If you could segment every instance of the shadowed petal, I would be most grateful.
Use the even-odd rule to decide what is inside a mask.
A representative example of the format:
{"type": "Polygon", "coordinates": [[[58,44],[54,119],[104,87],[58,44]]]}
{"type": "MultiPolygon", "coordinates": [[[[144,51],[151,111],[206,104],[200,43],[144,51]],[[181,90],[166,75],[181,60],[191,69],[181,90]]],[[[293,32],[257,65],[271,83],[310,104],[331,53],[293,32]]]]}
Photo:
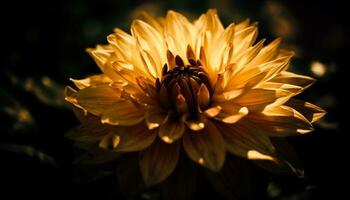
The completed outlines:
{"type": "Polygon", "coordinates": [[[218,129],[213,123],[208,120],[205,128],[199,131],[193,131],[185,134],[183,138],[183,142],[184,148],[187,154],[193,161],[202,165],[214,171],[219,171],[224,164],[225,156],[225,144],[223,139],[218,129]]]}
{"type": "Polygon", "coordinates": [[[90,87],[86,88],[79,91],[76,95],[77,102],[78,104],[89,112],[95,115],[100,115],[108,108],[115,103],[121,101],[120,97],[121,93],[120,89],[113,88],[107,85],[100,85],[102,86],[90,87]]]}
{"type": "Polygon", "coordinates": [[[106,109],[102,114],[101,118],[101,122],[109,124],[114,125],[128,126],[137,124],[144,120],[144,113],[141,108],[136,107],[131,101],[125,101],[125,100],[113,104],[110,108],[106,109]]]}
{"type": "Polygon", "coordinates": [[[166,118],[167,114],[167,112],[160,108],[156,106],[150,106],[146,108],[145,116],[145,120],[147,124],[149,129],[151,129],[149,130],[157,128],[162,124],[163,124],[166,118]]]}
{"type": "Polygon", "coordinates": [[[296,99],[290,99],[285,105],[290,107],[296,110],[304,116],[308,121],[312,123],[315,122],[321,118],[326,114],[326,111],[319,107],[311,103],[296,99]]]}
{"type": "Polygon", "coordinates": [[[176,140],[180,138],[181,138],[185,131],[185,125],[183,121],[182,120],[174,119],[173,114],[169,113],[165,121],[165,123],[160,126],[158,134],[159,134],[159,136],[164,142],[168,143],[172,143],[176,140]]]}
{"type": "Polygon", "coordinates": [[[160,140],[156,140],[149,148],[144,151],[141,157],[140,164],[141,172],[146,185],[151,186],[163,181],[173,172],[176,167],[179,158],[180,146],[180,142],[176,142],[172,144],[168,144],[160,140]]]}
{"type": "Polygon", "coordinates": [[[276,107],[265,110],[263,113],[255,113],[247,116],[247,118],[253,122],[261,125],[263,129],[269,130],[268,133],[272,136],[285,136],[299,134],[304,134],[309,132],[313,130],[312,124],[301,114],[297,111],[290,107],[286,106],[279,106],[281,107],[276,107]]]}
{"type": "Polygon", "coordinates": [[[111,130],[108,135],[107,135],[101,140],[99,145],[101,148],[114,150],[120,152],[130,152],[139,151],[144,149],[151,145],[155,139],[157,135],[154,131],[150,131],[144,123],[137,124],[139,125],[125,127],[121,126],[114,126],[114,129],[111,130]]]}
{"type": "Polygon", "coordinates": [[[219,129],[225,140],[227,150],[231,153],[238,156],[254,160],[257,159],[270,160],[274,160],[274,148],[267,135],[263,132],[261,132],[260,128],[255,126],[253,123],[250,123],[246,120],[242,120],[237,123],[233,125],[227,124],[221,124],[217,126],[219,129]]]}

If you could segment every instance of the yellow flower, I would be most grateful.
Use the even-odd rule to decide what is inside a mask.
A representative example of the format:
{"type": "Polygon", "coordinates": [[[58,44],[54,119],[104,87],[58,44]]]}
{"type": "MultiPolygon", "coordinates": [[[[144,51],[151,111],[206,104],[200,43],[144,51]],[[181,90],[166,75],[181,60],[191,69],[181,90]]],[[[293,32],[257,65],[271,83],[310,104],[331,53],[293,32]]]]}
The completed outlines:
{"type": "Polygon", "coordinates": [[[264,46],[264,40],[255,43],[258,30],[256,23],[251,23],[247,20],[224,28],[215,10],[210,10],[192,22],[177,12],[169,11],[164,19],[155,19],[145,14],[142,20],[134,20],[131,26],[131,35],[117,28],[107,38],[109,45],[99,45],[94,49],[87,49],[103,73],[80,80],[72,80],[78,91],[70,87],[66,88],[66,100],[74,105],[76,113],[82,124],[71,132],[71,137],[79,141],[97,143],[103,148],[117,152],[128,152],[141,151],[140,167],[143,177],[147,185],[159,183],[168,177],[176,167],[182,146],[188,157],[197,163],[214,171],[219,171],[224,164],[226,151],[232,154],[249,159],[261,159],[281,162],[269,137],[282,137],[310,132],[314,129],[311,124],[323,116],[326,112],[315,105],[292,98],[314,83],[314,79],[286,71],[293,53],[279,48],[280,38],[264,46]]]}

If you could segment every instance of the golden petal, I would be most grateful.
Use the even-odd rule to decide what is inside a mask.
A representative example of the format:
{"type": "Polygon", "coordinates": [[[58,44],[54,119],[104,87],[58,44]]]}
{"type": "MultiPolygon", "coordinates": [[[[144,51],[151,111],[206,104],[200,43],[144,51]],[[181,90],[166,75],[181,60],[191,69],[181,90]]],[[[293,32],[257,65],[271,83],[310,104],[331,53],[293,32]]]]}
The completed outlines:
{"type": "Polygon", "coordinates": [[[269,81],[273,82],[284,83],[285,83],[302,87],[304,89],[308,88],[309,87],[316,81],[314,78],[302,75],[297,74],[290,72],[284,71],[269,81]]]}
{"type": "Polygon", "coordinates": [[[264,109],[271,104],[274,105],[282,104],[286,101],[287,101],[291,93],[288,91],[281,89],[277,89],[275,90],[271,89],[267,89],[255,88],[257,89],[253,89],[249,90],[245,93],[232,101],[237,104],[240,105],[245,106],[251,111],[260,111],[264,109]]]}
{"type": "Polygon", "coordinates": [[[208,89],[205,85],[205,84],[202,83],[199,88],[197,94],[197,98],[198,106],[202,109],[206,108],[209,105],[210,101],[210,94],[208,89]]]}
{"type": "Polygon", "coordinates": [[[321,118],[326,114],[326,111],[319,107],[308,102],[296,99],[290,99],[285,105],[290,107],[296,110],[304,116],[309,122],[313,123],[315,122],[321,118]]]}
{"type": "Polygon", "coordinates": [[[205,128],[199,131],[186,133],[183,138],[183,145],[186,152],[189,157],[195,162],[200,164],[214,171],[219,171],[222,167],[224,163],[225,159],[225,144],[223,139],[218,129],[212,122],[208,121],[205,128]]]}
{"type": "Polygon", "coordinates": [[[165,123],[160,126],[159,131],[158,133],[160,138],[165,142],[168,143],[172,143],[180,138],[181,138],[185,131],[186,130],[184,122],[180,120],[173,120],[174,116],[171,116],[174,114],[169,113],[165,122],[165,123]]]}
{"type": "Polygon", "coordinates": [[[240,31],[236,31],[233,43],[234,49],[233,55],[237,55],[239,53],[244,51],[254,43],[257,36],[258,31],[256,26],[249,26],[249,27],[244,29],[240,31]]]}
{"type": "Polygon", "coordinates": [[[176,142],[172,144],[168,144],[160,140],[156,140],[148,149],[146,149],[143,153],[141,157],[140,162],[141,173],[145,182],[147,186],[151,186],[161,182],[165,180],[175,169],[179,158],[180,148],[180,143],[176,142]]]}
{"type": "Polygon", "coordinates": [[[140,56],[144,65],[144,67],[146,70],[151,76],[151,77],[155,79],[161,77],[160,66],[157,66],[155,60],[149,52],[145,50],[141,50],[140,52],[140,56]]]}
{"type": "Polygon", "coordinates": [[[175,59],[175,56],[170,52],[172,51],[167,50],[167,58],[168,64],[171,70],[172,69],[176,67],[175,59]]]}
{"type": "Polygon", "coordinates": [[[134,126],[113,126],[113,129],[100,141],[99,145],[101,148],[110,149],[119,152],[132,152],[139,151],[145,149],[151,145],[154,141],[157,136],[157,134],[153,131],[148,130],[147,126],[143,123],[139,123],[134,126]]]}
{"type": "Polygon", "coordinates": [[[114,104],[122,100],[121,99],[120,97],[121,93],[120,89],[113,88],[107,85],[99,85],[101,86],[90,87],[80,90],[77,94],[76,99],[78,104],[89,112],[95,115],[101,115],[105,110],[109,108],[114,104]]]}
{"type": "Polygon", "coordinates": [[[150,25],[160,33],[164,32],[163,31],[163,27],[160,19],[157,19],[153,17],[153,16],[146,12],[143,12],[141,13],[139,18],[144,21],[150,25]]]}
{"type": "Polygon", "coordinates": [[[221,112],[222,108],[221,106],[214,106],[216,107],[212,107],[207,109],[203,112],[204,115],[211,118],[216,116],[221,112]]]}
{"type": "Polygon", "coordinates": [[[158,75],[160,75],[160,69],[163,64],[166,60],[164,53],[165,49],[165,43],[163,40],[163,36],[155,29],[151,26],[145,22],[140,20],[134,20],[131,26],[131,32],[133,37],[137,39],[137,42],[141,45],[140,47],[147,52],[149,52],[152,54],[153,58],[157,58],[154,62],[155,66],[152,67],[154,67],[157,74],[158,75]]]}
{"type": "Polygon", "coordinates": [[[237,32],[242,30],[246,28],[250,25],[250,19],[247,19],[239,23],[235,26],[235,28],[237,32]]]}
{"type": "Polygon", "coordinates": [[[102,113],[101,120],[102,123],[105,123],[113,125],[129,126],[137,124],[144,120],[144,113],[142,109],[137,107],[130,101],[125,100],[123,101],[117,102],[112,105],[102,113]]]}
{"type": "Polygon", "coordinates": [[[181,114],[187,113],[188,111],[188,105],[187,105],[185,97],[181,94],[179,94],[176,99],[176,111],[181,114]]]}
{"type": "Polygon", "coordinates": [[[279,51],[278,49],[280,45],[281,41],[281,39],[279,38],[277,38],[269,44],[261,49],[261,50],[258,54],[249,64],[249,66],[255,66],[259,65],[263,63],[269,62],[277,58],[279,51]]]}
{"type": "Polygon", "coordinates": [[[246,120],[242,120],[237,123],[233,125],[227,124],[221,124],[217,126],[219,129],[225,140],[227,150],[234,155],[250,159],[262,159],[273,160],[275,156],[275,149],[265,132],[261,132],[261,130],[258,126],[257,128],[254,123],[250,123],[246,120]]]}
{"type": "Polygon", "coordinates": [[[112,130],[112,127],[107,125],[102,125],[99,121],[97,118],[94,124],[91,120],[90,123],[85,123],[73,128],[74,129],[69,130],[65,135],[66,137],[79,142],[95,143],[99,141],[105,136],[112,130]]]}
{"type": "Polygon", "coordinates": [[[96,75],[90,76],[84,79],[76,80],[78,79],[70,79],[74,84],[77,88],[82,89],[86,88],[86,87],[99,85],[104,84],[108,84],[112,82],[112,81],[109,77],[104,74],[99,74],[101,75],[96,75]]]}
{"type": "Polygon", "coordinates": [[[206,26],[207,30],[208,30],[214,34],[221,34],[224,30],[224,28],[217,14],[217,10],[213,9],[209,9],[206,14],[206,26]]]}
{"type": "Polygon", "coordinates": [[[150,106],[146,108],[145,115],[145,119],[149,129],[153,129],[157,128],[164,123],[167,115],[167,112],[160,108],[161,107],[155,106],[150,106]]]}
{"type": "Polygon", "coordinates": [[[284,56],[286,57],[281,57],[269,62],[258,65],[259,66],[245,67],[243,68],[234,74],[229,82],[228,86],[225,90],[230,90],[245,87],[247,87],[247,83],[248,84],[252,87],[261,82],[266,81],[273,78],[286,68],[290,62],[291,56],[284,56]]]}
{"type": "Polygon", "coordinates": [[[205,125],[207,121],[204,116],[198,116],[195,118],[190,117],[188,114],[184,114],[186,115],[183,115],[182,119],[189,129],[193,130],[194,131],[199,131],[205,128],[205,125]]]}
{"type": "Polygon", "coordinates": [[[237,122],[242,119],[242,118],[248,114],[248,108],[243,106],[238,105],[231,101],[229,101],[222,103],[218,104],[221,108],[221,109],[220,113],[216,116],[215,115],[215,119],[225,123],[232,124],[237,122]]]}
{"type": "Polygon", "coordinates": [[[112,132],[109,133],[105,136],[103,137],[99,143],[99,147],[107,150],[112,150],[118,146],[120,142],[120,136],[112,132]]]}
{"type": "Polygon", "coordinates": [[[243,67],[245,68],[249,68],[249,64],[259,53],[263,47],[265,40],[266,39],[262,39],[262,40],[258,42],[258,43],[253,46],[248,48],[247,50],[242,52],[243,53],[236,55],[238,56],[233,56],[231,59],[235,61],[236,65],[236,69],[237,67],[239,69],[243,67]],[[247,65],[248,63],[248,67],[247,65]]]}
{"type": "Polygon", "coordinates": [[[312,124],[301,114],[297,111],[290,107],[286,106],[280,106],[278,107],[274,107],[263,111],[263,113],[255,113],[247,116],[247,120],[248,119],[253,122],[261,125],[264,130],[269,130],[268,134],[272,136],[282,136],[282,137],[290,135],[300,134],[304,134],[309,132],[313,130],[312,124]]]}
{"type": "Polygon", "coordinates": [[[190,30],[193,30],[193,26],[187,19],[187,18],[182,15],[181,14],[171,10],[167,13],[165,21],[164,28],[166,35],[166,39],[168,43],[168,47],[170,51],[176,55],[178,55],[182,58],[186,58],[186,51],[187,45],[193,46],[194,40],[194,36],[192,31],[190,30]]]}

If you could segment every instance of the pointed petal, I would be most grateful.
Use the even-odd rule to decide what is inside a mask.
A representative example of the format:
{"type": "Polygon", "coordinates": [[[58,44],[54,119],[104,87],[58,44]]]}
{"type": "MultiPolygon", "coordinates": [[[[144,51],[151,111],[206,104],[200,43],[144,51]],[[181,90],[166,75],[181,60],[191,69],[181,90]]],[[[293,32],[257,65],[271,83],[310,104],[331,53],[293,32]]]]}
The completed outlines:
{"type": "Polygon", "coordinates": [[[148,106],[145,113],[145,119],[149,129],[151,129],[149,130],[157,128],[162,124],[163,124],[166,118],[167,114],[168,113],[159,107],[157,106],[148,106]]]}
{"type": "Polygon", "coordinates": [[[142,150],[150,146],[154,141],[157,135],[154,131],[150,131],[144,123],[141,123],[134,126],[118,126],[111,130],[108,135],[105,136],[101,141],[99,146],[105,149],[109,149],[120,152],[133,152],[142,150]]]}
{"type": "Polygon", "coordinates": [[[142,109],[137,107],[130,101],[125,101],[125,100],[113,104],[110,108],[106,109],[102,114],[101,118],[101,122],[109,124],[114,125],[128,126],[137,124],[144,120],[144,113],[142,109]]]}
{"type": "Polygon", "coordinates": [[[84,79],[76,80],[78,79],[70,79],[75,85],[77,88],[82,89],[87,88],[85,87],[100,85],[105,85],[111,83],[112,81],[109,77],[103,74],[99,74],[101,75],[95,75],[88,77],[84,79]]]}
{"type": "Polygon", "coordinates": [[[249,113],[247,112],[249,112],[247,107],[241,106],[236,104],[231,101],[232,102],[227,102],[219,104],[220,108],[221,106],[221,110],[220,112],[215,118],[215,119],[225,123],[232,124],[237,122],[241,119],[249,113]]]}
{"type": "Polygon", "coordinates": [[[194,130],[192,131],[197,131],[201,130],[205,128],[205,124],[207,120],[202,116],[198,116],[195,118],[190,117],[188,114],[184,114],[186,115],[183,115],[182,119],[189,129],[194,130]]]}
{"type": "Polygon", "coordinates": [[[97,123],[88,123],[82,124],[68,131],[65,136],[70,139],[80,142],[94,143],[100,140],[112,130],[112,127],[107,125],[103,125],[98,120],[97,123]]]}
{"type": "Polygon", "coordinates": [[[185,125],[183,121],[182,120],[178,120],[178,121],[173,119],[174,117],[172,113],[169,113],[164,124],[161,125],[158,132],[159,136],[164,142],[168,143],[172,143],[182,137],[182,136],[185,132],[185,125]]]}
{"type": "Polygon", "coordinates": [[[255,88],[257,89],[253,89],[249,90],[245,93],[239,97],[233,100],[235,103],[247,107],[249,111],[260,111],[262,110],[269,105],[277,102],[281,104],[288,100],[288,99],[285,98],[292,94],[288,91],[281,89],[273,90],[269,89],[265,89],[255,88]]]}
{"type": "Polygon", "coordinates": [[[253,123],[250,123],[246,120],[242,120],[237,123],[233,125],[227,124],[220,124],[218,127],[225,140],[227,150],[231,153],[238,156],[254,160],[257,159],[270,160],[274,160],[274,151],[275,153],[274,147],[270,141],[267,135],[260,131],[260,129],[256,128],[253,123]]]}
{"type": "Polygon", "coordinates": [[[209,105],[210,95],[208,88],[202,83],[200,86],[199,90],[198,88],[197,96],[198,106],[202,109],[206,108],[209,105]]]}
{"type": "Polygon", "coordinates": [[[272,136],[285,136],[299,134],[304,134],[309,132],[313,130],[311,123],[301,114],[297,111],[287,106],[281,106],[277,107],[271,108],[263,111],[263,113],[255,113],[247,116],[247,118],[253,122],[261,125],[263,129],[268,130],[268,134],[272,136]]]}
{"type": "Polygon", "coordinates": [[[304,116],[309,122],[313,123],[320,119],[321,118],[326,114],[326,111],[319,107],[308,102],[296,99],[290,99],[285,105],[290,107],[296,110],[304,116]]]}
{"type": "Polygon", "coordinates": [[[282,72],[274,78],[270,80],[271,82],[284,83],[302,87],[304,89],[308,88],[309,87],[316,81],[314,78],[302,75],[300,75],[290,72],[284,71],[282,72]]]}
{"type": "Polygon", "coordinates": [[[100,85],[102,86],[90,87],[81,90],[78,92],[76,97],[77,103],[89,112],[95,115],[101,115],[105,110],[109,108],[114,104],[120,101],[121,101],[120,94],[121,96],[121,92],[119,89],[113,88],[107,85],[100,85]]]}
{"type": "Polygon", "coordinates": [[[203,113],[206,117],[210,117],[211,118],[216,116],[221,112],[222,108],[221,106],[215,106],[210,108],[209,108],[204,111],[203,113]]]}
{"type": "Polygon", "coordinates": [[[171,144],[164,143],[163,141],[157,140],[154,144],[147,149],[145,151],[142,155],[140,162],[141,173],[146,184],[148,186],[154,185],[163,181],[175,170],[179,158],[180,146],[180,142],[178,142],[171,144]]]}
{"type": "Polygon", "coordinates": [[[212,122],[208,121],[206,124],[206,128],[197,132],[190,132],[185,134],[183,138],[183,142],[184,148],[187,154],[193,161],[202,165],[214,171],[219,171],[222,167],[224,163],[225,159],[225,150],[224,141],[218,129],[212,122]]]}

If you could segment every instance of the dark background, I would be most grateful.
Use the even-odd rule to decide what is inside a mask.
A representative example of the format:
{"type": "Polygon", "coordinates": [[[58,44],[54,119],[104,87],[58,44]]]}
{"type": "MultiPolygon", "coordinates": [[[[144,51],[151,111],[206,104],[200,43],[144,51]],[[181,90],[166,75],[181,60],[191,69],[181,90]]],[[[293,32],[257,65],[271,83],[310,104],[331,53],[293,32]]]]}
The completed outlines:
{"type": "MultiPolygon", "coordinates": [[[[100,43],[106,43],[106,37],[116,26],[128,31],[131,20],[142,11],[146,10],[162,17],[169,8],[179,11],[194,19],[209,8],[217,8],[221,19],[226,26],[233,21],[238,22],[246,18],[259,22],[259,37],[271,40],[279,36],[283,37],[284,47],[296,50],[297,55],[293,60],[291,70],[303,74],[316,77],[318,81],[300,97],[316,104],[326,109],[328,113],[324,119],[315,125],[316,130],[312,134],[288,139],[298,153],[305,169],[306,178],[301,179],[291,176],[264,173],[271,183],[269,189],[263,188],[267,195],[257,199],[264,199],[269,196],[273,199],[317,199],[324,197],[335,199],[345,199],[350,198],[348,190],[349,180],[347,176],[349,171],[349,133],[344,128],[346,117],[340,113],[346,109],[348,86],[346,74],[349,67],[347,49],[349,45],[346,26],[349,14],[343,1],[314,1],[307,3],[298,0],[278,1],[239,0],[233,1],[224,0],[154,1],[139,0],[129,1],[96,1],[86,0],[64,1],[55,0],[42,2],[36,1],[10,1],[0,7],[1,15],[0,106],[0,199],[9,199],[21,196],[50,199],[55,197],[68,198],[84,198],[99,197],[99,199],[123,199],[111,191],[119,191],[113,186],[114,177],[93,178],[85,182],[79,177],[80,171],[72,164],[76,150],[72,142],[63,137],[64,133],[78,123],[68,106],[64,103],[62,91],[65,85],[70,85],[69,78],[80,78],[98,72],[98,68],[84,50],[100,43]],[[310,67],[317,60],[326,70],[324,75],[318,76],[311,71],[310,67]],[[277,193],[270,191],[272,186],[277,193]]],[[[200,196],[223,198],[213,189],[199,187],[196,192],[200,196]]]]}

